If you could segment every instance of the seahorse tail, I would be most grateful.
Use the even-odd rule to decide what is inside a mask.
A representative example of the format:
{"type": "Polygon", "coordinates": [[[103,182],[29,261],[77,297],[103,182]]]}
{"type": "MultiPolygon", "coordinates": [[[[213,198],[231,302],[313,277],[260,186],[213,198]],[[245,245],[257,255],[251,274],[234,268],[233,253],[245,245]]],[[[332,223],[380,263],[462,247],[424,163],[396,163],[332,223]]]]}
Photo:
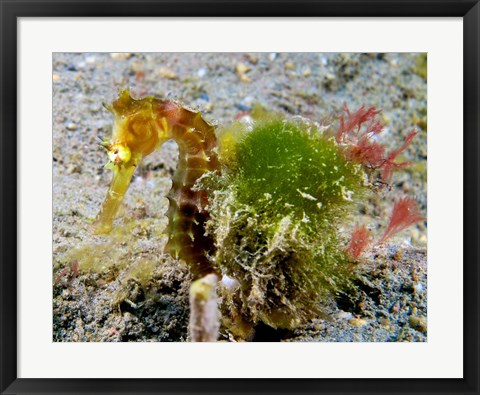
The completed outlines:
{"type": "Polygon", "coordinates": [[[181,259],[188,263],[195,277],[200,277],[213,271],[207,255],[213,249],[213,241],[209,237],[205,235],[205,224],[209,216],[206,211],[200,211],[197,205],[191,201],[181,200],[179,205],[173,189],[167,197],[169,201],[169,207],[167,213],[169,220],[167,231],[170,237],[164,250],[176,259],[181,259]]]}

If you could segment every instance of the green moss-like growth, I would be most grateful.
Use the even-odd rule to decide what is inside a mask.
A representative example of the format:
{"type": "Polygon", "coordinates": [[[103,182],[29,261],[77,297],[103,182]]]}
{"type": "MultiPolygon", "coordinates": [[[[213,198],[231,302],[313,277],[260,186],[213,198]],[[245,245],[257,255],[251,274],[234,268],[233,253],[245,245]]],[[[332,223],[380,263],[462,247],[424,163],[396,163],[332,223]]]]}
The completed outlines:
{"type": "Polygon", "coordinates": [[[237,151],[237,168],[233,176],[238,200],[249,205],[256,205],[258,213],[268,218],[272,216],[279,218],[289,215],[305,223],[307,229],[316,230],[317,226],[331,220],[338,215],[343,207],[349,204],[362,181],[358,166],[345,161],[339,152],[337,144],[331,139],[321,136],[315,129],[309,132],[304,130],[298,124],[275,121],[259,125],[250,133],[245,136],[237,151]]]}
{"type": "Polygon", "coordinates": [[[427,79],[427,53],[421,53],[416,56],[416,63],[413,69],[414,72],[426,81],[427,79]]]}
{"type": "Polygon", "coordinates": [[[239,132],[239,125],[235,124],[235,133],[225,130],[226,139],[219,138],[219,158],[225,148],[228,152],[227,168],[221,173],[212,173],[202,181],[202,186],[209,189],[211,198],[209,206],[211,217],[206,230],[214,236],[217,248],[213,261],[219,271],[237,280],[241,284],[237,293],[223,297],[226,304],[224,318],[232,331],[246,332],[245,327],[263,322],[275,328],[294,328],[320,313],[321,302],[347,285],[351,278],[351,265],[339,236],[339,228],[357,198],[369,189],[364,185],[364,173],[360,166],[345,160],[333,138],[323,134],[312,124],[273,120],[258,124],[250,131],[239,132]],[[223,141],[229,142],[225,147],[223,141]]]}

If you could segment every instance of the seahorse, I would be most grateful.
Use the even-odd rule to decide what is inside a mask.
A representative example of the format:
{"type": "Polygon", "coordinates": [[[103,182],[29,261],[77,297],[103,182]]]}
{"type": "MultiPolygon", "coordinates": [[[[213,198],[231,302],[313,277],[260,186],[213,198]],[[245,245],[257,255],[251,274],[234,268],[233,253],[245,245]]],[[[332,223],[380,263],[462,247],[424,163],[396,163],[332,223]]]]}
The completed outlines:
{"type": "Polygon", "coordinates": [[[190,267],[195,277],[200,277],[213,271],[207,257],[213,246],[213,242],[205,233],[205,223],[208,219],[206,208],[208,198],[205,191],[193,189],[195,182],[205,173],[219,168],[219,163],[215,149],[216,139],[214,126],[206,122],[200,113],[187,108],[172,100],[163,100],[150,96],[140,99],[133,99],[127,89],[120,92],[118,98],[107,109],[114,115],[114,130],[111,140],[102,142],[107,151],[109,162],[106,167],[113,169],[114,173],[110,187],[100,210],[93,224],[92,231],[96,234],[105,234],[111,231],[114,219],[128,188],[136,167],[148,155],[168,140],[173,140],[177,143],[179,150],[178,164],[172,180],[172,187],[167,196],[169,203],[167,214],[169,221],[167,231],[169,239],[164,250],[177,259],[183,259],[190,267]]]}

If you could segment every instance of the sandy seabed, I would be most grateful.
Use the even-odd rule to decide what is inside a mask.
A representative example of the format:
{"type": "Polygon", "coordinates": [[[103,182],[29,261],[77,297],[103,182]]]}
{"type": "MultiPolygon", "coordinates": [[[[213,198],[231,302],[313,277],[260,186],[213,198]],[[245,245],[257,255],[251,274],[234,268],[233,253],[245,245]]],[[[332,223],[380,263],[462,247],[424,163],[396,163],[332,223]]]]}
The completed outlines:
{"type": "MultiPolygon", "coordinates": [[[[413,195],[422,213],[426,213],[426,162],[427,158],[426,135],[427,82],[419,70],[419,54],[221,53],[119,53],[55,53],[53,57],[53,325],[54,341],[187,341],[188,295],[191,277],[186,266],[164,254],[167,201],[165,197],[176,165],[177,147],[169,143],[143,161],[127,194],[123,216],[110,236],[90,235],[89,228],[105,196],[111,177],[111,171],[103,169],[107,159],[100,147],[98,138],[110,137],[112,128],[112,117],[102,105],[115,99],[119,89],[130,88],[134,98],[149,94],[176,99],[203,112],[205,119],[219,125],[227,125],[259,103],[268,109],[290,116],[299,115],[314,120],[320,120],[340,114],[344,102],[353,110],[363,105],[380,107],[386,128],[381,141],[390,149],[400,145],[408,131],[415,127],[419,133],[403,157],[414,165],[395,174],[392,188],[359,207],[362,221],[380,230],[389,216],[394,198],[413,195]]],[[[260,325],[251,341],[427,341],[427,241],[426,222],[407,229],[385,245],[373,248],[365,259],[358,282],[359,296],[341,295],[324,308],[329,320],[322,316],[296,331],[275,330],[260,325]]],[[[219,340],[232,340],[224,330],[219,340]]]]}

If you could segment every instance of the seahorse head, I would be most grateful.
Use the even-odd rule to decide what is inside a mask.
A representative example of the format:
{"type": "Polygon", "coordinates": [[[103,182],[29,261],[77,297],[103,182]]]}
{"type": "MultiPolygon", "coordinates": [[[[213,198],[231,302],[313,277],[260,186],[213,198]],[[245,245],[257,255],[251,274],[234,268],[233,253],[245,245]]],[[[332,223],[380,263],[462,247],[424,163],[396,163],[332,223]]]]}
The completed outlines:
{"type": "Polygon", "coordinates": [[[137,100],[131,97],[129,89],[122,90],[117,99],[108,108],[114,116],[114,131],[111,142],[112,146],[121,147],[125,151],[130,151],[134,154],[138,154],[145,156],[151,153],[157,146],[159,142],[159,137],[157,132],[155,112],[153,108],[155,100],[154,96],[150,96],[137,100]]]}

